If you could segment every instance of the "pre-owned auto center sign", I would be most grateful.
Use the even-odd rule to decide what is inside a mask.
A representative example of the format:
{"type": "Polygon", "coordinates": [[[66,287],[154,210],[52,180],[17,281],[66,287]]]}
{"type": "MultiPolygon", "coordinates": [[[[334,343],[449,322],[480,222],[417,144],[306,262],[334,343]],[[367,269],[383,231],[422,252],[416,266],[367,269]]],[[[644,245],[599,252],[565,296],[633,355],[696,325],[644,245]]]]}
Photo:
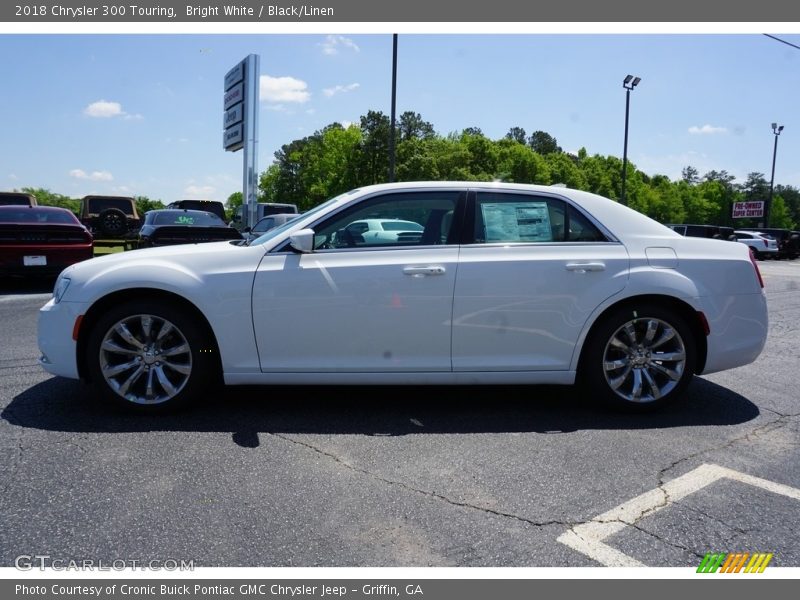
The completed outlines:
{"type": "Polygon", "coordinates": [[[748,201],[746,202],[735,202],[733,205],[733,209],[732,218],[760,218],[764,216],[764,201],[748,201]]]}

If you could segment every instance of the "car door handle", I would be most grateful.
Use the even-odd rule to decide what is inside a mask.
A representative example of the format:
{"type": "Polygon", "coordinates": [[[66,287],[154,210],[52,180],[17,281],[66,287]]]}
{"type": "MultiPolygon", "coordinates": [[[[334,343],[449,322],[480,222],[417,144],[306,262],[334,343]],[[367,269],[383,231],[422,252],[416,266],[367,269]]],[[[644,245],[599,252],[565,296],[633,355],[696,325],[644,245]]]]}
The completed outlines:
{"type": "Polygon", "coordinates": [[[605,270],[605,264],[601,262],[589,262],[587,263],[567,263],[565,267],[568,271],[573,271],[581,273],[592,271],[601,271],[605,270]]]}
{"type": "Polygon", "coordinates": [[[410,266],[403,269],[403,273],[407,275],[419,277],[424,276],[429,276],[444,275],[446,271],[445,266],[410,266]]]}

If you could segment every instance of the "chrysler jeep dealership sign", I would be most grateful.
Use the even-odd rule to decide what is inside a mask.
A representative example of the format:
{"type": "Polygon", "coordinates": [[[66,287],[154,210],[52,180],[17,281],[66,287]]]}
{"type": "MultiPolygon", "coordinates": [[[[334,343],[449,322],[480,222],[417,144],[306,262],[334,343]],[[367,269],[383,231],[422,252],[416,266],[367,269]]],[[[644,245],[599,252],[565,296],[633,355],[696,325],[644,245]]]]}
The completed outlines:
{"type": "Polygon", "coordinates": [[[764,201],[748,201],[746,202],[735,202],[733,205],[733,209],[732,218],[760,218],[764,216],[764,201]]]}
{"type": "Polygon", "coordinates": [[[246,60],[243,60],[227,73],[224,78],[223,119],[223,146],[226,151],[237,151],[243,147],[245,135],[245,114],[246,110],[245,83],[245,76],[246,60]]]}

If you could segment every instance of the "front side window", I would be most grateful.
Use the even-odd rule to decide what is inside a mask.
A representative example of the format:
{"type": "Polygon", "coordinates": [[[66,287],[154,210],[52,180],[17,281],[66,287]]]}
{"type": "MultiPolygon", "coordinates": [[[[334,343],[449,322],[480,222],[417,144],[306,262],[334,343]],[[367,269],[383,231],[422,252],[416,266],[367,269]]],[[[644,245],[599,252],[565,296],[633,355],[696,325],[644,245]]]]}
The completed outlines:
{"type": "Polygon", "coordinates": [[[607,241],[601,232],[580,212],[562,200],[540,196],[488,192],[478,194],[474,217],[474,243],[534,243],[571,242],[588,242],[607,241]]]}
{"type": "Polygon", "coordinates": [[[420,192],[391,194],[371,198],[347,209],[315,227],[315,250],[351,248],[375,248],[448,244],[454,214],[459,193],[452,191],[420,192]]]}

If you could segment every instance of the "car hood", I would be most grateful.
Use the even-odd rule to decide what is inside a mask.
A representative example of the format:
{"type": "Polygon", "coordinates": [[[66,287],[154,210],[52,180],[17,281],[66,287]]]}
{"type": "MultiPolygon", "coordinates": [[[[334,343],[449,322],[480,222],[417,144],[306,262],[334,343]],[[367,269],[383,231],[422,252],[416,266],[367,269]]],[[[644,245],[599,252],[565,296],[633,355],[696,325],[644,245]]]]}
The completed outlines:
{"type": "Polygon", "coordinates": [[[100,293],[139,286],[169,290],[178,289],[185,284],[203,285],[223,273],[254,272],[265,252],[262,246],[239,246],[228,241],[198,244],[188,244],[141,249],[98,257],[73,265],[62,272],[61,277],[68,277],[72,282],[64,300],[87,301],[100,293]]]}

